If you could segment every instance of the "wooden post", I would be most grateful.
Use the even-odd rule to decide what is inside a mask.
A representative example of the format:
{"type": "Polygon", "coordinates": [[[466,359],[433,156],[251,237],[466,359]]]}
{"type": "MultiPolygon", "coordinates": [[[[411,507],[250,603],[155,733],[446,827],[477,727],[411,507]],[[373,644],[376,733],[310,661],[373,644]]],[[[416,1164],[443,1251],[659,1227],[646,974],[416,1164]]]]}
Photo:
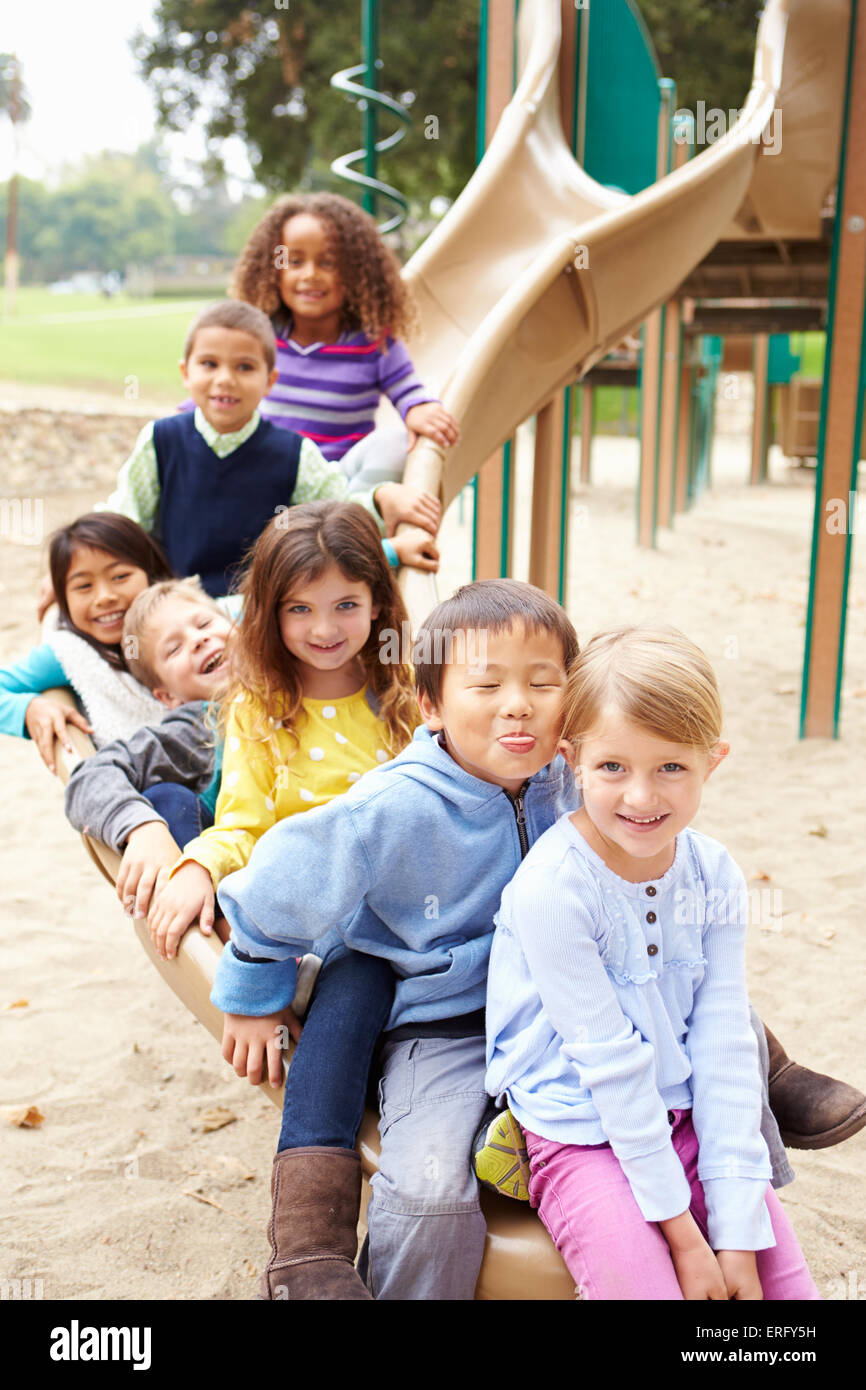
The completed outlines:
{"type": "MultiPolygon", "coordinates": [[[[659,526],[670,527],[677,507],[676,492],[678,473],[678,447],[681,433],[682,341],[683,304],[678,300],[671,300],[666,307],[662,363],[661,368],[661,412],[659,430],[659,472],[657,517],[659,526]]],[[[673,168],[682,167],[688,160],[691,147],[687,142],[675,141],[673,148],[673,168]]]]}
{"type": "MultiPolygon", "coordinates": [[[[513,440],[509,445],[499,449],[481,465],[476,478],[474,509],[473,577],[479,579],[500,577],[510,571],[513,521],[511,502],[511,468],[507,466],[513,453],[513,440]]],[[[486,79],[486,100],[484,106],[484,148],[488,145],[499,120],[513,93],[514,77],[515,6],[498,0],[487,7],[486,79]]]]}
{"type": "MultiPolygon", "coordinates": [[[[568,488],[572,418],[570,387],[558,393],[536,416],[533,482],[533,509],[530,539],[529,580],[559,600],[564,598],[568,524],[568,488]]],[[[572,0],[561,0],[562,37],[559,58],[560,117],[566,139],[571,147],[574,138],[577,40],[577,10],[572,0]]]]}
{"type": "Polygon", "coordinates": [[[591,485],[591,455],[594,421],[594,389],[592,385],[581,384],[581,431],[580,454],[580,469],[579,476],[581,484],[587,486],[591,485]]]}
{"type": "Polygon", "coordinates": [[[753,340],[752,353],[752,368],[754,384],[754,403],[752,429],[750,483],[754,485],[767,479],[769,401],[768,369],[769,365],[769,334],[757,334],[753,340]]]}
{"type": "MultiPolygon", "coordinates": [[[[659,430],[661,414],[661,389],[666,306],[652,312],[644,323],[640,375],[640,474],[638,488],[638,545],[655,547],[659,500],[659,430]]],[[[658,124],[656,178],[660,179],[667,174],[670,144],[670,121],[674,84],[668,79],[659,79],[660,97],[658,124]]]]}
{"type": "Polygon", "coordinates": [[[822,397],[801,709],[800,736],[837,737],[839,723],[851,547],[857,496],[857,470],[866,384],[866,354],[863,341],[866,322],[866,160],[862,159],[866,132],[866,4],[859,0],[852,6],[849,57],[828,303],[828,322],[822,397]]]}
{"type": "Polygon", "coordinates": [[[669,528],[673,523],[674,502],[675,451],[678,422],[678,398],[680,383],[681,311],[679,303],[675,300],[667,303],[664,320],[663,355],[661,365],[661,404],[659,428],[658,489],[657,524],[669,528]]]}
{"type": "Polygon", "coordinates": [[[553,597],[559,597],[562,549],[561,544],[561,516],[563,481],[563,462],[564,392],[558,392],[536,417],[535,464],[533,479],[532,512],[530,543],[529,582],[543,589],[553,597]]]}

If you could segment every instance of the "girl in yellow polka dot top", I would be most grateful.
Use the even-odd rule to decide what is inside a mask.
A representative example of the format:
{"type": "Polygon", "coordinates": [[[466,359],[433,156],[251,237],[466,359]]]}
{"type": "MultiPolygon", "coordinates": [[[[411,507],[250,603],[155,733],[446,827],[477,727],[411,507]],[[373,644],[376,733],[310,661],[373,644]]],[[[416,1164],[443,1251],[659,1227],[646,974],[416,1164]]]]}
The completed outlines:
{"type": "Polygon", "coordinates": [[[213,826],[187,845],[158,899],[150,924],[152,934],[163,935],[172,956],[182,933],[197,919],[206,930],[214,922],[214,893],[223,877],[245,866],[258,839],[281,818],[322,805],[350,787],[368,768],[389,760],[408,743],[419,721],[410,666],[380,660],[386,631],[401,633],[407,616],[381,548],[381,539],[373,519],[356,503],[313,502],[281,512],[256,541],[242,586],[245,613],[237,631],[231,659],[232,684],[223,703],[225,734],[221,783],[213,826]]]}
{"type": "MultiPolygon", "coordinates": [[[[346,790],[370,768],[395,756],[410,740],[418,719],[410,667],[386,660],[407,616],[386,562],[375,522],[357,503],[319,502],[294,506],[273,520],[256,543],[243,584],[245,607],[231,659],[232,683],[226,698],[223,770],[214,826],[187,845],[157,903],[150,928],[174,943],[194,920],[213,924],[214,892],[223,877],[246,864],[259,837],[283,817],[319,807],[346,790]]],[[[230,942],[244,984],[225,1019],[223,1056],[253,1083],[282,1080],[281,1042],[286,1026],[298,1042],[285,1082],[282,1123],[272,1179],[271,1259],[262,1279],[261,1297],[272,1299],[359,1301],[371,1297],[353,1266],[361,1186],[360,1159],[355,1147],[374,1047],[391,1011],[395,979],[389,960],[347,949],[336,930],[318,944],[324,959],[302,1028],[290,1007],[297,982],[295,960],[267,962],[244,955],[230,942]],[[281,996],[286,1008],[272,1015],[274,996],[281,996]]]]}

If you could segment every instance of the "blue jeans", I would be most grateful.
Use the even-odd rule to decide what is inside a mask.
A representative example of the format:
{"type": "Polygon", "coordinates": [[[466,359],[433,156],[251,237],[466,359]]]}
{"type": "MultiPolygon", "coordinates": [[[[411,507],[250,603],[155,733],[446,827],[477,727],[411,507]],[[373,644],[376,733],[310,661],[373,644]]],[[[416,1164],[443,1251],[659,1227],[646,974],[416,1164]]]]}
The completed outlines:
{"type": "Polygon", "coordinates": [[[277,1151],[310,1146],[354,1148],[365,1106],[372,1052],[391,1011],[396,980],[392,967],[386,960],[352,951],[341,944],[328,953],[318,978],[300,1039],[289,1066],[285,1085],[282,1126],[277,1151]]]}
{"type": "Polygon", "coordinates": [[[205,829],[213,825],[213,816],[208,806],[189,788],[180,784],[163,782],[151,785],[143,794],[160,816],[164,818],[173,837],[181,849],[200,834],[205,829]]]}

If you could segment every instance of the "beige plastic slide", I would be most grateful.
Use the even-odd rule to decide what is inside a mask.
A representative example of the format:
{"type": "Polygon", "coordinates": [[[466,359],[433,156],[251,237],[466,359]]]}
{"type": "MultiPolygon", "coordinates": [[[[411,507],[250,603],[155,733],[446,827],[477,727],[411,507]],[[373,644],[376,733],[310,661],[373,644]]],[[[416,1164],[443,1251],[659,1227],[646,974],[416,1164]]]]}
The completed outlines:
{"type": "MultiPolygon", "coordinates": [[[[425,439],[411,454],[405,481],[440,492],[447,506],[480,465],[564,384],[574,381],[664,302],[720,239],[819,238],[821,207],[836,178],[848,34],[849,0],[770,0],[759,27],[753,82],[739,120],[725,135],[667,177],[633,197],[602,188],[577,165],[563,136],[558,105],[559,0],[522,0],[518,36],[523,74],[479,168],[446,216],[404,269],[419,301],[423,334],[410,345],[421,377],[436,389],[461,426],[461,441],[447,453],[425,439]]],[[[423,616],[434,600],[436,586],[428,576],[404,572],[404,593],[414,621],[423,616]]]]}
{"type": "MultiPolygon", "coordinates": [[[[423,440],[410,457],[406,480],[453,498],[487,457],[561,386],[579,376],[674,292],[681,281],[721,237],[817,237],[823,199],[835,176],[848,23],[848,0],[771,0],[759,30],[754,82],[739,122],[729,134],[679,170],[634,198],[606,190],[580,170],[563,139],[558,113],[559,0],[522,0],[520,15],[521,80],[478,170],[449,213],[405,269],[420,302],[424,337],[411,346],[422,379],[435,386],[461,425],[462,441],[447,454],[423,440]],[[783,111],[782,152],[762,157],[759,141],[776,107],[783,111]]],[[[574,1299],[574,1284],[538,1219],[526,1205],[484,1195],[488,1239],[478,1298],[574,1299]]],[[[186,934],[176,961],[165,963],[154,954],[144,921],[134,929],[156,968],[190,1011],[219,1039],[223,1020],[208,999],[221,944],[195,929],[186,934]]],[[[422,617],[436,597],[429,577],[404,570],[405,591],[413,618],[422,617]]],[[[367,1114],[359,1141],[366,1173],[374,1172],[378,1153],[375,1117],[367,1114]]],[[[83,734],[71,728],[75,761],[56,745],[57,765],[65,782],[77,758],[93,750],[83,734]]],[[[89,853],[113,884],[118,856],[87,840],[89,853]]],[[[281,1106],[281,1092],[265,1087],[274,1103],[281,1106]]]]}

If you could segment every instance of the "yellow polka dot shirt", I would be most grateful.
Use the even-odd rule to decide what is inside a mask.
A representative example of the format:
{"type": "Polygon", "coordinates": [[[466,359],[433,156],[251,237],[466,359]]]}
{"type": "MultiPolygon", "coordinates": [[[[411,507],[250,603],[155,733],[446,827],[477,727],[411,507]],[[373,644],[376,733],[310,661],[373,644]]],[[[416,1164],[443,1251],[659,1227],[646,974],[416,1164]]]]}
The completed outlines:
{"type": "Polygon", "coordinates": [[[256,842],[272,825],[288,816],[325,804],[344,792],[370,768],[390,760],[385,745],[385,725],[367,704],[366,686],[354,694],[331,700],[304,699],[295,728],[299,744],[279,725],[266,741],[252,737],[253,707],[248,698],[232,704],[227,722],[220,790],[216,804],[214,825],[187,845],[173,873],[185,862],[196,861],[210,872],[215,889],[223,877],[246,866],[256,842]]]}

